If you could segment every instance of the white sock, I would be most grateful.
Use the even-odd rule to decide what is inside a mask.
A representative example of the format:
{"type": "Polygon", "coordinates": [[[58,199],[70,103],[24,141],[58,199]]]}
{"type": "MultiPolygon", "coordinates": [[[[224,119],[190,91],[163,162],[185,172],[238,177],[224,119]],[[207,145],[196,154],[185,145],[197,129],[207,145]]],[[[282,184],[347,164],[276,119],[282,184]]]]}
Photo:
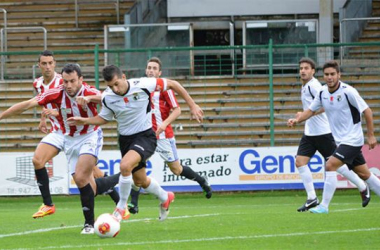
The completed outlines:
{"type": "Polygon", "coordinates": [[[380,181],[378,177],[376,177],[372,172],[371,175],[366,181],[366,182],[372,191],[374,191],[379,197],[380,195],[380,181]]]}
{"type": "Polygon", "coordinates": [[[127,203],[131,190],[133,180],[132,179],[132,175],[126,176],[124,176],[120,175],[119,180],[119,191],[120,199],[117,205],[117,208],[125,210],[127,205],[127,203]]]}
{"type": "Polygon", "coordinates": [[[149,186],[146,189],[145,187],[145,191],[154,195],[161,201],[161,203],[166,201],[168,198],[168,193],[163,189],[162,188],[155,179],[151,177],[146,177],[149,178],[150,178],[151,182],[149,186]]]}
{"type": "Polygon", "coordinates": [[[311,171],[307,165],[305,165],[297,168],[298,170],[304,186],[307,193],[308,200],[311,199],[315,199],[316,197],[316,193],[314,187],[311,171]]]}
{"type": "Polygon", "coordinates": [[[348,165],[344,165],[340,167],[339,167],[337,171],[337,172],[345,177],[355,185],[356,185],[359,191],[361,192],[365,190],[366,190],[366,186],[363,180],[359,178],[359,177],[355,172],[351,171],[350,170],[347,166],[348,165]]]}
{"type": "Polygon", "coordinates": [[[139,191],[140,189],[140,187],[136,186],[134,182],[132,182],[132,189],[136,191],[139,191]]]}
{"type": "Polygon", "coordinates": [[[329,204],[335,192],[337,183],[337,175],[336,171],[327,171],[325,175],[325,177],[326,175],[324,184],[323,195],[321,205],[327,208],[329,207],[329,204]]]}

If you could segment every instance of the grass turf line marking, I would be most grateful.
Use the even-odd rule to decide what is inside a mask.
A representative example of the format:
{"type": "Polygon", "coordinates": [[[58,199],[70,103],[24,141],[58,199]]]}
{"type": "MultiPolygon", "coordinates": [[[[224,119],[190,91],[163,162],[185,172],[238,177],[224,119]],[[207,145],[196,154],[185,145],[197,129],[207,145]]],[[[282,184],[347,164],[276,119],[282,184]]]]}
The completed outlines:
{"type": "Polygon", "coordinates": [[[88,244],[80,246],[80,245],[51,246],[46,247],[34,248],[18,248],[18,250],[44,249],[59,249],[89,247],[95,247],[118,246],[146,245],[148,244],[152,245],[157,244],[167,244],[184,243],[193,242],[216,241],[224,240],[253,239],[267,238],[284,237],[289,237],[309,235],[322,235],[326,234],[349,233],[363,232],[376,231],[380,231],[380,228],[364,228],[362,229],[351,229],[335,231],[329,231],[309,232],[305,232],[281,234],[256,235],[238,236],[213,237],[213,238],[188,239],[176,240],[149,241],[141,242],[120,242],[112,244],[88,244]]]}
{"type": "MultiPolygon", "coordinates": [[[[82,225],[72,225],[70,226],[56,227],[50,228],[40,229],[22,232],[16,233],[6,234],[0,235],[0,239],[1,238],[16,236],[20,236],[37,233],[54,231],[59,230],[73,228],[79,228],[84,226],[82,225]]],[[[216,213],[214,214],[209,214],[193,215],[191,216],[189,215],[182,216],[172,217],[167,218],[171,220],[176,219],[181,219],[192,218],[203,217],[218,216],[222,215],[220,213],[216,213]]],[[[151,221],[155,221],[159,219],[157,218],[145,218],[141,219],[136,219],[124,221],[121,223],[131,223],[138,222],[151,221]]]]}

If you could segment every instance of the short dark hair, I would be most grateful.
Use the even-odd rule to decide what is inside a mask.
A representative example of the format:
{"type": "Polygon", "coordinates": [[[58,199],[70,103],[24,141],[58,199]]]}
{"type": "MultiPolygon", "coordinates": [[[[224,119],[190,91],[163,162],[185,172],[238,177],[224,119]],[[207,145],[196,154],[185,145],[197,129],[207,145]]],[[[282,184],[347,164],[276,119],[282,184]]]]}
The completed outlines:
{"type": "Polygon", "coordinates": [[[327,61],[323,66],[323,71],[327,68],[333,68],[338,72],[336,73],[340,73],[340,67],[337,61],[331,60],[329,61],[327,61]]]}
{"type": "Polygon", "coordinates": [[[157,57],[151,57],[147,62],[147,64],[151,62],[154,62],[158,64],[159,66],[159,70],[161,71],[162,64],[161,60],[157,57]]]}
{"type": "Polygon", "coordinates": [[[299,65],[302,63],[308,63],[311,67],[311,68],[315,70],[316,66],[315,61],[308,57],[302,57],[299,61],[299,65]]]}
{"type": "Polygon", "coordinates": [[[48,50],[45,50],[40,53],[38,59],[38,61],[39,63],[42,56],[47,56],[45,57],[49,56],[53,57],[53,58],[55,61],[54,54],[52,51],[48,50]]]}
{"type": "Polygon", "coordinates": [[[75,63],[69,63],[67,64],[63,67],[63,68],[61,72],[61,74],[64,73],[69,74],[75,72],[77,73],[78,77],[81,77],[82,75],[81,70],[79,65],[75,63]]]}
{"type": "Polygon", "coordinates": [[[102,72],[104,80],[107,81],[111,81],[115,76],[116,75],[119,79],[122,78],[123,73],[122,72],[117,66],[113,65],[109,65],[104,67],[102,72]]]}

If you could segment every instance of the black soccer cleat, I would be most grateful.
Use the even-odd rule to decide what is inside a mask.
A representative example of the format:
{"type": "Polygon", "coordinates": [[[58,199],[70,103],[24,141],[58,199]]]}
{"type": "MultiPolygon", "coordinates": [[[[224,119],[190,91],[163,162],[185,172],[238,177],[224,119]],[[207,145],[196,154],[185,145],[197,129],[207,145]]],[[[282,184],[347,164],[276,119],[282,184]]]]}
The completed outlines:
{"type": "Polygon", "coordinates": [[[369,204],[371,197],[370,189],[369,189],[368,185],[366,185],[366,189],[364,191],[360,192],[360,193],[362,200],[362,207],[366,207],[369,204]]]}
{"type": "Polygon", "coordinates": [[[317,197],[314,199],[308,199],[305,203],[305,204],[296,210],[299,212],[305,212],[307,211],[311,208],[316,207],[319,203],[319,201],[317,197]]]}
{"type": "Polygon", "coordinates": [[[206,177],[204,177],[205,181],[203,185],[202,184],[203,193],[204,193],[206,198],[209,199],[212,197],[212,189],[208,182],[208,178],[206,177]]]}
{"type": "Polygon", "coordinates": [[[140,211],[139,210],[138,206],[133,205],[135,204],[129,203],[128,204],[128,211],[132,214],[136,214],[140,211]]]}

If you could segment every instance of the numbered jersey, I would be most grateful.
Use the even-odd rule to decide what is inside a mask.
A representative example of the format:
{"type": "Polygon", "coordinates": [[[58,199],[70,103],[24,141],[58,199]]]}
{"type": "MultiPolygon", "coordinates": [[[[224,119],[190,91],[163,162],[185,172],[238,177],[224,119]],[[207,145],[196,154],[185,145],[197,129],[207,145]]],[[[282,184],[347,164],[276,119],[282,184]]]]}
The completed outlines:
{"type": "MultiPolygon", "coordinates": [[[[49,90],[50,89],[56,88],[62,84],[62,75],[55,72],[53,78],[51,82],[47,84],[44,83],[44,80],[42,76],[34,80],[33,86],[37,94],[41,94],[49,90]]],[[[48,116],[51,123],[51,132],[60,130],[60,124],[56,118],[52,116],[48,116]]],[[[49,103],[43,106],[46,108],[49,109],[57,109],[58,111],[58,106],[53,103],[49,103]]]]}
{"type": "Polygon", "coordinates": [[[78,105],[76,101],[76,97],[81,96],[101,95],[100,91],[93,87],[83,82],[82,86],[75,97],[70,97],[65,91],[62,84],[57,88],[49,90],[37,96],[38,103],[43,106],[50,103],[57,105],[59,111],[59,115],[57,119],[60,125],[60,129],[64,135],[72,136],[73,137],[90,133],[97,130],[99,126],[89,125],[85,125],[69,126],[67,122],[67,118],[76,116],[83,117],[93,117],[97,115],[97,107],[96,103],[91,102],[84,106],[78,105]]]}
{"type": "MultiPolygon", "coordinates": [[[[159,127],[162,123],[162,122],[166,120],[170,114],[171,110],[179,106],[177,100],[173,91],[172,90],[168,90],[163,92],[156,91],[152,93],[152,126],[154,131],[157,131],[157,127],[159,127]]],[[[173,138],[174,136],[173,129],[170,123],[166,128],[166,130],[160,134],[157,138],[158,139],[173,138]]]]}
{"type": "Polygon", "coordinates": [[[99,116],[108,121],[114,118],[118,121],[118,131],[120,135],[129,136],[152,128],[151,97],[151,93],[155,91],[161,91],[166,90],[167,82],[166,84],[166,79],[157,78],[136,78],[136,79],[128,79],[129,87],[126,94],[122,96],[115,94],[109,87],[102,93],[102,109],[99,116]]]}

